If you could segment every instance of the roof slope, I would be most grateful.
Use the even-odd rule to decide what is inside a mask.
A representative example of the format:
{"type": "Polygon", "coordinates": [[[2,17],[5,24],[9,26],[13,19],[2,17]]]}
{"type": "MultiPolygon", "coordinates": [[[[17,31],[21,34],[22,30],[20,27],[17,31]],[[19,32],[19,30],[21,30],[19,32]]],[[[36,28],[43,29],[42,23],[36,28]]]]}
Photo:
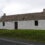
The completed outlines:
{"type": "Polygon", "coordinates": [[[44,16],[43,12],[39,12],[41,13],[33,13],[21,14],[15,15],[5,16],[0,19],[0,21],[16,21],[27,20],[40,20],[45,19],[45,14],[44,16]]]}

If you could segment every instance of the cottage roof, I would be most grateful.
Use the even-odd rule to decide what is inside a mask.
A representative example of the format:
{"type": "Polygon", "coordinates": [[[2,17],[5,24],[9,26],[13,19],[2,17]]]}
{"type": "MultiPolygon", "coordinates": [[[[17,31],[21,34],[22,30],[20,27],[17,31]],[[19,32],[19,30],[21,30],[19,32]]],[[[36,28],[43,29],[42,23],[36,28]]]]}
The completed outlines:
{"type": "Polygon", "coordinates": [[[44,12],[40,12],[38,13],[33,13],[21,14],[13,15],[7,16],[3,16],[0,20],[1,21],[18,21],[29,20],[45,20],[45,13],[44,12]]]}

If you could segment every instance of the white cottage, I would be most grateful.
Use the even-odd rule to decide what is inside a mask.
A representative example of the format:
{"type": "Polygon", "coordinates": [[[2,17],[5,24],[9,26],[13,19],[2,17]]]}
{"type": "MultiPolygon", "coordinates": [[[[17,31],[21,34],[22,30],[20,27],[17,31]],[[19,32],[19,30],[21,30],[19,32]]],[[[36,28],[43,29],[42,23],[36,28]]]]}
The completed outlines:
{"type": "Polygon", "coordinates": [[[14,15],[7,16],[4,14],[5,15],[0,18],[0,29],[44,29],[45,31],[45,10],[44,8],[43,12],[33,13],[24,14],[14,15]]]}

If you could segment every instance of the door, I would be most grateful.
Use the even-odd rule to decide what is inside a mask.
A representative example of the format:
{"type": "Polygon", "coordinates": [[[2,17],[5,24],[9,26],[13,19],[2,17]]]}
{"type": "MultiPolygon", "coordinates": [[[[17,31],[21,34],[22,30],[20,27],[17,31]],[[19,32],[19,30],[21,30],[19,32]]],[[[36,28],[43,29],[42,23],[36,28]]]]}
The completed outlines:
{"type": "Polygon", "coordinates": [[[15,22],[15,29],[18,29],[18,22],[15,22]]]}

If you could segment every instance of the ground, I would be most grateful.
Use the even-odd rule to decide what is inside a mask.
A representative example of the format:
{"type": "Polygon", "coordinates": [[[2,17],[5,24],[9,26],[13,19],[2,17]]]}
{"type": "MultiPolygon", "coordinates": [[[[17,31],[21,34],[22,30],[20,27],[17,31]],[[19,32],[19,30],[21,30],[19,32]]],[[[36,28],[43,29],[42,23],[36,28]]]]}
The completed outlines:
{"type": "Polygon", "coordinates": [[[2,30],[1,28],[0,33],[0,37],[8,38],[21,39],[30,40],[36,42],[34,41],[40,42],[44,42],[45,44],[45,30],[2,30]]]}

